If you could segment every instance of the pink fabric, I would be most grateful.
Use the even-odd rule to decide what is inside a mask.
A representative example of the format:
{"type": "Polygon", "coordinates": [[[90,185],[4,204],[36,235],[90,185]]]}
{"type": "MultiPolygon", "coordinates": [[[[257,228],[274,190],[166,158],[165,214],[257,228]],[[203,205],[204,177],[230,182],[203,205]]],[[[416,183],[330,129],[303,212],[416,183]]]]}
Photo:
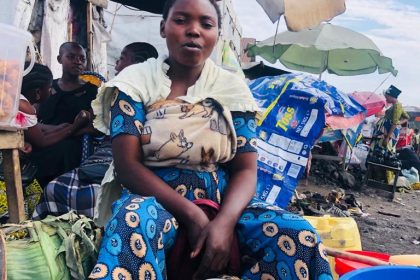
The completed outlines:
{"type": "Polygon", "coordinates": [[[366,116],[367,117],[375,114],[382,111],[382,110],[386,105],[386,101],[384,96],[382,95],[377,94],[373,92],[353,92],[353,93],[349,95],[352,97],[359,103],[367,109],[366,116]]]}
{"type": "Polygon", "coordinates": [[[350,118],[346,117],[334,116],[326,116],[326,125],[334,130],[342,129],[346,129],[354,127],[362,122],[365,118],[364,114],[359,114],[355,116],[350,118]]]}
{"type": "Polygon", "coordinates": [[[401,129],[396,147],[397,149],[405,147],[411,145],[413,136],[414,134],[414,130],[406,127],[405,127],[401,129]]]}

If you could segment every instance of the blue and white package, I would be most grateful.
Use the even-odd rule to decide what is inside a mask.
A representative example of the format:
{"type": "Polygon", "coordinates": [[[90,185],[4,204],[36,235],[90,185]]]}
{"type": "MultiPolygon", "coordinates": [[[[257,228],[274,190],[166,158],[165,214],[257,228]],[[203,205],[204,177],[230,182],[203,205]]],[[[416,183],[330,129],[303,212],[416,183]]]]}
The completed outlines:
{"type": "Polygon", "coordinates": [[[259,106],[263,109],[263,113],[258,118],[257,136],[258,156],[258,175],[257,196],[267,202],[282,207],[286,207],[305,169],[311,149],[316,139],[320,136],[325,125],[325,100],[314,95],[307,91],[293,89],[294,77],[289,75],[282,76],[261,78],[253,81],[249,86],[259,106]]]}

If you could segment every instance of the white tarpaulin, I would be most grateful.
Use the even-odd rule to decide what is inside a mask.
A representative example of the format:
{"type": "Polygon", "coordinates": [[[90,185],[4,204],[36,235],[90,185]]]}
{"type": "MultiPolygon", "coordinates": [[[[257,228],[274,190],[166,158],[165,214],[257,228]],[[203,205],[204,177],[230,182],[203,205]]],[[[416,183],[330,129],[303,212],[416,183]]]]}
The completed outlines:
{"type": "Polygon", "coordinates": [[[49,66],[54,75],[54,79],[60,77],[62,69],[56,58],[59,52],[59,48],[62,43],[67,41],[67,34],[68,18],[70,6],[70,0],[46,0],[44,8],[44,17],[42,29],[41,44],[41,55],[43,59],[43,63],[49,66]]]}
{"type": "Polygon", "coordinates": [[[35,0],[0,0],[0,22],[3,23],[13,25],[22,29],[27,30],[31,17],[32,11],[34,6],[35,0]]]}

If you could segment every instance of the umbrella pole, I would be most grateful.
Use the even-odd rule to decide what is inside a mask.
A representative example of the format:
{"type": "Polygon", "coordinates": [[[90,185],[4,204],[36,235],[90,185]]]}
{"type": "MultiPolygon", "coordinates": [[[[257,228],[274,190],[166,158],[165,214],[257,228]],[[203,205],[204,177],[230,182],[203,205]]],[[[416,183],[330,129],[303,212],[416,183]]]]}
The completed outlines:
{"type": "Polygon", "coordinates": [[[273,53],[274,55],[275,48],[276,38],[278,31],[280,19],[280,16],[277,22],[276,30],[274,38],[273,47],[273,53]]]}
{"type": "Polygon", "coordinates": [[[389,73],[389,74],[379,85],[373,92],[375,93],[379,88],[380,87],[383,85],[386,80],[390,77],[392,73],[389,73]]]}

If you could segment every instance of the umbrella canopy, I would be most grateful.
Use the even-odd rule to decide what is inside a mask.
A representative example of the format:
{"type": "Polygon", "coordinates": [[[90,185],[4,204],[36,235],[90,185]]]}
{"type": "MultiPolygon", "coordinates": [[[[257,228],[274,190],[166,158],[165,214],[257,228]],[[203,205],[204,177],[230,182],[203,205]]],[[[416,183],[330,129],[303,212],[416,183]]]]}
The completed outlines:
{"type": "Polygon", "coordinates": [[[382,95],[377,94],[373,92],[354,92],[349,95],[352,97],[359,103],[364,107],[365,107],[367,111],[366,113],[366,117],[373,115],[381,111],[386,105],[386,101],[384,96],[382,95]]]}
{"type": "Polygon", "coordinates": [[[248,56],[254,56],[258,55],[270,62],[274,63],[278,60],[289,69],[316,74],[320,74],[327,70],[330,73],[342,76],[348,76],[374,73],[377,69],[379,74],[391,72],[395,77],[398,71],[393,67],[391,59],[383,55],[379,49],[372,40],[362,34],[343,27],[330,24],[321,24],[315,28],[296,32],[285,31],[252,46],[247,49],[248,56]]]}
{"type": "Polygon", "coordinates": [[[327,21],[344,12],[346,8],[345,5],[345,0],[256,0],[261,5],[268,16],[273,23],[279,20],[284,13],[286,24],[289,30],[294,31],[298,31],[319,25],[323,21],[327,21]]]}

